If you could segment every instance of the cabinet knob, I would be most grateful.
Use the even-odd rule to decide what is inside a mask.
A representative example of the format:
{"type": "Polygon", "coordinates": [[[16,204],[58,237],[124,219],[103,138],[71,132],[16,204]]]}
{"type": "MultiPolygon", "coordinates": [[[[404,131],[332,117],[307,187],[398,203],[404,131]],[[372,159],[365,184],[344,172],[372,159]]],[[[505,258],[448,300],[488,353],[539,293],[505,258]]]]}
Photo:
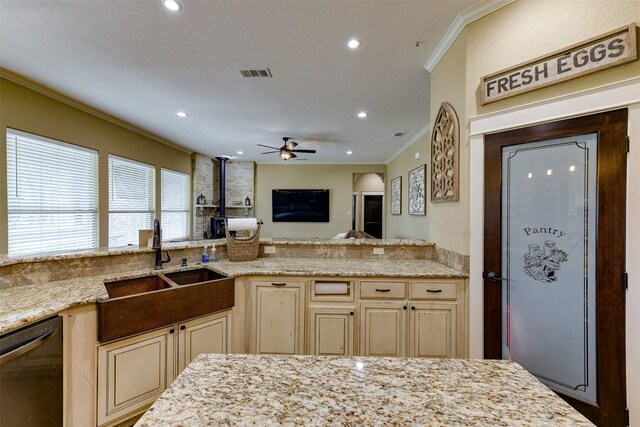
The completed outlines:
{"type": "Polygon", "coordinates": [[[403,310],[407,310],[407,306],[405,306],[407,305],[403,306],[403,310]]]}
{"type": "Polygon", "coordinates": [[[169,333],[172,334],[176,331],[172,328],[172,329],[169,330],[169,333]]]}
{"type": "Polygon", "coordinates": [[[351,315],[349,316],[352,316],[354,315],[354,312],[352,311],[351,310],[349,314],[351,315]]]}
{"type": "Polygon", "coordinates": [[[185,325],[181,325],[180,328],[180,330],[185,330],[186,328],[186,326],[185,325]]]}
{"type": "Polygon", "coordinates": [[[411,310],[416,310],[415,306],[411,306],[411,310]]]}

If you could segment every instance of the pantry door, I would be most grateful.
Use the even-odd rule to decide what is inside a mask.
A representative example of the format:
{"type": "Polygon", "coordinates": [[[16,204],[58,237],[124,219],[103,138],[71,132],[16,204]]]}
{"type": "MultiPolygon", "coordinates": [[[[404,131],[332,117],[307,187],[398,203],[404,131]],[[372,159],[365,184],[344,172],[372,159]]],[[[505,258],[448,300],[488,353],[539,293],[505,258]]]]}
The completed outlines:
{"type": "Polygon", "coordinates": [[[611,112],[539,125],[485,136],[484,334],[485,358],[509,359],[519,363],[597,425],[606,426],[627,426],[625,375],[625,270],[626,146],[627,110],[611,112]]]}

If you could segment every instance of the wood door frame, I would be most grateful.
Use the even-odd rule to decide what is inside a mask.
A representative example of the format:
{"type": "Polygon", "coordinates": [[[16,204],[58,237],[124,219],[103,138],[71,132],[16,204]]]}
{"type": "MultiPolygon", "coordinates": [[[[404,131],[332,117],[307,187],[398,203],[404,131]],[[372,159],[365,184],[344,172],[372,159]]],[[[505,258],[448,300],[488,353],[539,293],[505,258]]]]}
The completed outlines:
{"type": "MultiPolygon", "coordinates": [[[[597,371],[597,399],[600,410],[591,405],[567,396],[561,396],[598,425],[627,425],[628,417],[626,410],[625,329],[625,292],[622,282],[625,270],[626,206],[626,170],[627,166],[626,143],[628,109],[623,109],[591,115],[546,123],[498,133],[485,135],[484,176],[484,272],[493,271],[501,274],[501,205],[502,147],[568,136],[598,132],[598,217],[596,265],[596,287],[598,302],[596,307],[597,371]]],[[[502,358],[502,287],[488,281],[484,275],[484,357],[489,358],[502,358]]]]}

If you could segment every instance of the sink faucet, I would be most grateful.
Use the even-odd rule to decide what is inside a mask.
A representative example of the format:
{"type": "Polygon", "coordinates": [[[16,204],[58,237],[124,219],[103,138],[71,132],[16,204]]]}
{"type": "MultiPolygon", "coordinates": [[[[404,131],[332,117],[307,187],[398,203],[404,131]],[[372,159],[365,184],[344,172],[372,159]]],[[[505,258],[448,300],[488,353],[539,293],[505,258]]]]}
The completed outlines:
{"type": "Polygon", "coordinates": [[[157,218],[154,221],[153,231],[152,248],[156,250],[155,255],[155,270],[160,270],[163,268],[162,264],[169,262],[171,259],[167,250],[167,259],[162,259],[161,239],[160,232],[160,222],[157,218]]]}

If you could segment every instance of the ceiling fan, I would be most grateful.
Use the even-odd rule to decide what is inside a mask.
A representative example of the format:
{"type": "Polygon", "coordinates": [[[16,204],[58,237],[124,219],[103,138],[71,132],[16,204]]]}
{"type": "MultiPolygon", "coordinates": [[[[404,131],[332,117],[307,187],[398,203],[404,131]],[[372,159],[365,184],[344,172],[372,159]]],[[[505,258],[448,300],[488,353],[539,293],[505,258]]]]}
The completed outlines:
{"type": "Polygon", "coordinates": [[[275,151],[270,151],[262,153],[263,154],[279,153],[279,157],[283,160],[287,160],[292,159],[297,157],[295,153],[316,153],[316,150],[306,149],[296,149],[299,143],[292,141],[290,137],[283,137],[284,145],[279,148],[260,144],[256,144],[259,146],[269,148],[275,151]]]}

